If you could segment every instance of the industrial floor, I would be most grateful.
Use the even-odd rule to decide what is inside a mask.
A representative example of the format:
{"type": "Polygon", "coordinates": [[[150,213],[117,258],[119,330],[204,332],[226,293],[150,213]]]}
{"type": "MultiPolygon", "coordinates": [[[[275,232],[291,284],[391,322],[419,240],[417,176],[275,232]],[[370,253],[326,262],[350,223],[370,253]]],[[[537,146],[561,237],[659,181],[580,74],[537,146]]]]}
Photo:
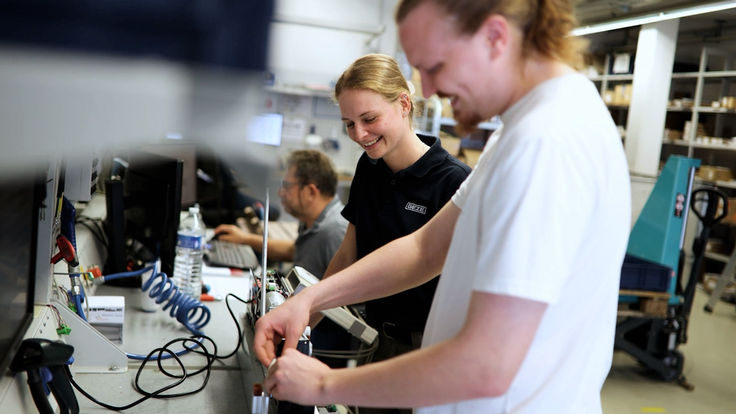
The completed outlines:
{"type": "Polygon", "coordinates": [[[679,348],[685,356],[684,371],[687,380],[695,387],[693,391],[688,391],[674,383],[662,382],[643,375],[641,368],[635,360],[623,352],[616,352],[612,368],[602,391],[602,405],[604,414],[628,414],[651,413],[682,414],[736,414],[736,306],[722,301],[716,305],[713,314],[708,314],[702,310],[708,299],[707,294],[699,288],[696,294],[690,320],[690,327],[688,331],[688,343],[679,348]]]}

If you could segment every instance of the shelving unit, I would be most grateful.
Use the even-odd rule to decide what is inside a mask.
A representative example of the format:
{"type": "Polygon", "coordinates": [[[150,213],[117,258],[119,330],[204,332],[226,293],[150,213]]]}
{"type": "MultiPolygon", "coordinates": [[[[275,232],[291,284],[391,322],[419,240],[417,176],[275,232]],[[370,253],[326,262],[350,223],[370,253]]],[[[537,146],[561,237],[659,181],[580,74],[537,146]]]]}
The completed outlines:
{"type": "MultiPolygon", "coordinates": [[[[733,107],[724,109],[720,103],[723,96],[736,96],[736,48],[725,46],[721,49],[713,47],[718,41],[694,42],[692,34],[689,38],[678,36],[669,90],[668,104],[666,108],[646,107],[652,111],[665,110],[665,128],[676,133],[664,131],[660,137],[646,137],[661,141],[660,161],[664,161],[671,155],[682,155],[700,159],[703,165],[726,167],[736,176],[736,111],[733,107]],[[718,108],[711,105],[715,100],[719,101],[718,108]],[[703,125],[699,134],[698,124],[703,125]],[[690,127],[685,131],[686,122],[690,127]]],[[[602,74],[590,77],[606,101],[606,92],[623,83],[633,82],[634,74],[611,74],[611,52],[624,51],[643,56],[654,51],[632,49],[633,36],[629,32],[625,37],[611,32],[610,42],[602,38],[597,39],[602,47],[596,51],[600,54],[606,53],[602,74]]],[[[706,256],[705,271],[709,273],[720,273],[736,240],[736,226],[732,223],[722,223],[714,227],[711,237],[713,248],[706,256]]],[[[695,187],[712,186],[717,187],[732,199],[736,196],[736,180],[707,180],[696,176],[695,187]]],[[[613,105],[608,98],[607,106],[616,124],[625,127],[630,116],[630,107],[625,105],[613,105]]]]}
{"type": "MultiPolygon", "coordinates": [[[[441,131],[453,133],[453,129],[457,124],[453,117],[442,117],[442,103],[438,97],[433,96],[429,98],[415,98],[418,108],[417,112],[414,119],[414,126],[416,131],[421,133],[438,137],[441,131]]],[[[487,132],[485,138],[493,131],[500,127],[501,121],[497,116],[485,122],[478,123],[478,129],[482,131],[487,132]]]]}
{"type": "Polygon", "coordinates": [[[614,122],[618,128],[622,138],[625,139],[625,131],[629,109],[628,102],[617,102],[614,98],[614,93],[610,90],[611,86],[630,84],[633,80],[633,74],[617,74],[609,73],[611,62],[610,54],[606,54],[603,65],[604,69],[603,74],[588,77],[598,86],[599,92],[605,101],[614,122]]]}
{"type": "Polygon", "coordinates": [[[414,98],[417,109],[416,108],[413,121],[416,132],[432,136],[438,137],[442,124],[441,125],[442,113],[442,105],[440,99],[435,96],[428,98],[414,98]]]}
{"type": "MultiPolygon", "coordinates": [[[[728,108],[720,107],[724,96],[736,96],[736,70],[732,70],[734,62],[734,52],[724,52],[704,45],[701,49],[697,71],[677,72],[672,74],[672,84],[670,92],[670,104],[683,98],[687,106],[670,105],[667,109],[666,128],[682,132],[682,139],[663,139],[662,159],[672,154],[679,154],[701,159],[704,165],[711,165],[729,168],[736,176],[736,111],[734,107],[728,108]],[[710,105],[715,101],[719,101],[718,106],[710,105]]],[[[731,197],[735,194],[736,180],[726,181],[706,181],[702,179],[698,181],[703,185],[712,185],[721,188],[731,197]]]]}
{"type": "Polygon", "coordinates": [[[711,137],[717,137],[719,141],[726,142],[736,135],[736,107],[725,108],[719,104],[723,97],[736,96],[736,83],[731,83],[736,77],[736,70],[731,70],[734,61],[733,54],[721,52],[706,46],[702,48],[697,72],[688,72],[672,73],[673,83],[670,95],[672,101],[679,98],[675,95],[687,94],[686,90],[694,88],[692,95],[692,107],[668,106],[668,121],[671,125],[676,123],[675,118],[683,118],[681,114],[686,113],[690,114],[689,122],[692,127],[686,130],[683,124],[683,140],[688,148],[687,156],[692,156],[694,148],[730,149],[731,145],[718,145],[702,147],[703,143],[707,144],[712,138],[698,137],[698,126],[703,120],[712,133],[711,137]],[[709,70],[714,56],[722,57],[721,70],[709,70]],[[709,104],[714,101],[720,102],[716,107],[709,104]]]}

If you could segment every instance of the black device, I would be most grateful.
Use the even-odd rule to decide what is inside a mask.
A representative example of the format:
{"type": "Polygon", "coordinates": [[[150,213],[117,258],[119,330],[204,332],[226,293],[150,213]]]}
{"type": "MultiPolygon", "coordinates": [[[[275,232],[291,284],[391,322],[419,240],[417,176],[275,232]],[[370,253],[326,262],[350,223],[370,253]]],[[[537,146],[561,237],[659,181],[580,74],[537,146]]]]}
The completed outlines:
{"type": "Polygon", "coordinates": [[[41,414],[54,414],[44,390],[44,384],[46,384],[56,400],[61,414],[74,414],[79,413],[79,407],[65,366],[72,356],[74,348],[70,345],[39,338],[30,338],[23,341],[10,366],[11,370],[15,372],[25,371],[28,377],[27,381],[35,404],[41,414]],[[51,378],[45,378],[47,374],[51,378]]]}
{"type": "Polygon", "coordinates": [[[5,372],[23,337],[32,319],[33,312],[36,253],[39,213],[45,190],[42,179],[32,174],[21,176],[0,178],[0,221],[2,230],[0,234],[0,327],[0,374],[5,372]]]}
{"type": "Polygon", "coordinates": [[[182,168],[183,164],[181,160],[148,152],[133,150],[119,157],[124,159],[128,166],[118,170],[106,183],[107,213],[105,226],[108,239],[108,258],[105,268],[105,274],[127,271],[130,262],[143,261],[156,257],[160,257],[163,272],[172,275],[181,206],[182,176],[182,168]]]}

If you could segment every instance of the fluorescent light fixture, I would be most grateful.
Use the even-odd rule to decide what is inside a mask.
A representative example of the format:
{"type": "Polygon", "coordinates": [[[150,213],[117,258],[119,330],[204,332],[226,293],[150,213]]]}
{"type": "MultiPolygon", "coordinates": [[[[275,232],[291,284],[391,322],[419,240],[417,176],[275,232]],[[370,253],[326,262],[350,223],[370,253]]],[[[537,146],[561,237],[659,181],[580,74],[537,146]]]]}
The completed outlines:
{"type": "Polygon", "coordinates": [[[667,20],[702,14],[710,13],[729,9],[736,8],[736,2],[732,0],[727,0],[669,11],[640,16],[633,17],[592,25],[579,27],[572,30],[571,35],[576,36],[580,36],[608,31],[653,23],[667,20]]]}

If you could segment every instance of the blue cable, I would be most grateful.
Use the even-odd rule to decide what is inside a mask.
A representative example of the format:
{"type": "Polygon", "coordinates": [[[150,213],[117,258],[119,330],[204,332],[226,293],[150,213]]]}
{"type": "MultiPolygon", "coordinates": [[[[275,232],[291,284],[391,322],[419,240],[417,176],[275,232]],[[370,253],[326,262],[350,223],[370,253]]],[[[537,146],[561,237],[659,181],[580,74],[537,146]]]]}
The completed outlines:
{"type": "Polygon", "coordinates": [[[137,276],[141,275],[151,269],[155,266],[149,266],[135,271],[115,273],[113,274],[103,276],[105,282],[106,281],[137,276]]]}
{"type": "Polygon", "coordinates": [[[204,335],[202,331],[203,327],[209,322],[211,316],[210,311],[204,304],[188,295],[184,294],[164,272],[158,272],[158,265],[152,265],[133,272],[123,272],[104,276],[101,280],[110,280],[138,276],[150,270],[152,271],[152,276],[142,284],[141,290],[145,292],[159,304],[166,303],[162,308],[163,311],[169,310],[170,316],[174,318],[184,325],[194,335],[204,335]]]}
{"type": "Polygon", "coordinates": [[[76,313],[84,320],[87,321],[87,319],[82,306],[84,301],[85,294],[83,286],[79,279],[80,273],[70,274],[70,280],[71,286],[68,292],[70,298],[74,304],[76,309],[76,313]],[[79,293],[75,293],[75,288],[78,288],[79,293]]]}
{"type": "MultiPolygon", "coordinates": [[[[145,267],[137,271],[123,272],[107,275],[99,279],[103,281],[139,276],[151,270],[153,275],[141,285],[141,290],[145,292],[159,304],[168,301],[162,310],[166,311],[170,307],[170,316],[174,317],[196,336],[204,335],[201,330],[210,320],[210,310],[202,303],[180,292],[178,288],[164,272],[159,272],[157,265],[145,267]],[[159,281],[154,284],[154,279],[159,281]]],[[[182,351],[160,355],[155,359],[164,360],[180,356],[194,349],[185,347],[182,351]]],[[[145,361],[151,359],[148,355],[125,353],[129,359],[145,361]]]]}
{"type": "MultiPolygon", "coordinates": [[[[184,347],[186,348],[177,352],[171,353],[170,352],[164,355],[162,354],[155,358],[157,360],[164,360],[174,358],[174,355],[181,356],[193,350],[193,348],[188,348],[184,347]]],[[[137,360],[141,360],[143,361],[153,359],[149,355],[126,353],[127,359],[137,360]]]]}
{"type": "Polygon", "coordinates": [[[210,311],[204,304],[188,295],[182,293],[170,278],[163,272],[157,272],[155,267],[152,276],[144,283],[141,288],[144,292],[148,292],[149,297],[155,299],[155,303],[160,304],[166,302],[162,309],[165,311],[170,308],[169,315],[176,319],[195,335],[203,335],[202,329],[209,321],[211,316],[210,311]]]}

